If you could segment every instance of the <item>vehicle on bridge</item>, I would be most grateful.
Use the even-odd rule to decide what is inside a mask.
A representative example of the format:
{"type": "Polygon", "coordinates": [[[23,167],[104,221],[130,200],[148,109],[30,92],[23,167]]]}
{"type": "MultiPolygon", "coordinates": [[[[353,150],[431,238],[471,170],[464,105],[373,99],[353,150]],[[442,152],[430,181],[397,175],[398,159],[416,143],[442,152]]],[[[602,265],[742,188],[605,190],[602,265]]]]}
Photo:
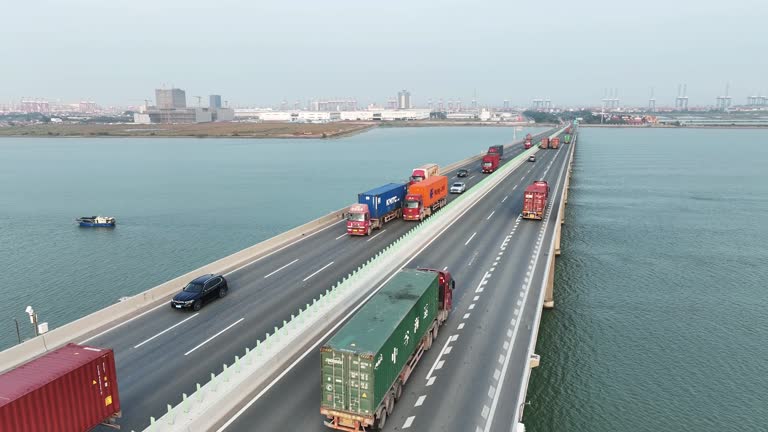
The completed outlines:
{"type": "Polygon", "coordinates": [[[490,146],[487,152],[488,155],[496,154],[499,156],[499,160],[503,158],[503,150],[504,146],[502,145],[493,145],[495,146],[490,146]]]}
{"type": "Polygon", "coordinates": [[[533,138],[531,134],[529,132],[525,137],[524,145],[524,149],[530,149],[532,146],[532,140],[533,138]]]}
{"type": "Polygon", "coordinates": [[[455,182],[451,185],[450,189],[450,193],[454,194],[460,194],[466,191],[466,184],[462,182],[455,182]]]}
{"type": "Polygon", "coordinates": [[[558,149],[559,147],[560,140],[559,137],[554,137],[550,142],[552,150],[553,149],[558,149]]]}
{"type": "Polygon", "coordinates": [[[431,347],[438,334],[438,329],[447,319],[452,308],[452,294],[455,284],[449,272],[422,268],[401,270],[346,323],[320,350],[321,364],[321,396],[320,413],[328,419],[323,424],[333,429],[350,432],[362,432],[384,427],[396,401],[400,399],[405,385],[425,351],[431,347]]]}
{"type": "Polygon", "coordinates": [[[549,137],[543,137],[540,143],[539,148],[543,149],[547,149],[549,144],[549,137]]]}
{"type": "Polygon", "coordinates": [[[543,180],[538,180],[527,187],[524,192],[522,217],[528,219],[542,220],[547,206],[548,197],[550,190],[548,183],[543,180]]]}
{"type": "Polygon", "coordinates": [[[570,134],[566,133],[564,136],[564,144],[570,144],[571,140],[572,139],[570,134]]]}
{"type": "Polygon", "coordinates": [[[491,173],[495,171],[499,167],[500,161],[499,155],[494,153],[495,154],[489,154],[484,155],[481,162],[482,172],[485,173],[491,173]]]}
{"type": "Polygon", "coordinates": [[[405,198],[405,202],[403,206],[403,218],[406,220],[422,220],[446,205],[448,192],[448,178],[445,176],[434,176],[420,182],[415,183],[408,187],[408,192],[405,198]]]}
{"type": "Polygon", "coordinates": [[[389,183],[389,184],[358,194],[358,203],[351,206],[348,212],[347,221],[347,233],[351,235],[370,235],[373,229],[380,229],[386,222],[398,218],[402,215],[402,208],[407,190],[407,185],[402,183],[389,183]]]}
{"type": "Polygon", "coordinates": [[[185,309],[190,308],[195,311],[199,311],[204,304],[217,298],[222,298],[226,296],[228,292],[228,285],[226,280],[223,275],[208,274],[197,277],[184,287],[181,292],[175,295],[170,304],[173,309],[185,309]]]}
{"type": "Polygon", "coordinates": [[[535,154],[534,156],[533,154],[529,156],[528,161],[531,162],[535,162],[536,160],[535,154]]]}
{"type": "Polygon", "coordinates": [[[433,176],[438,175],[439,171],[439,166],[433,163],[429,163],[421,166],[417,168],[413,169],[409,184],[413,184],[427,179],[433,176]]]}
{"type": "Polygon", "coordinates": [[[116,420],[121,414],[114,356],[112,349],[77,345],[71,343],[14,368],[0,375],[0,431],[33,432],[85,432],[101,424],[117,427],[116,420]]]}
{"type": "Polygon", "coordinates": [[[467,177],[469,174],[470,170],[465,168],[464,168],[457,170],[457,177],[467,177]]]}

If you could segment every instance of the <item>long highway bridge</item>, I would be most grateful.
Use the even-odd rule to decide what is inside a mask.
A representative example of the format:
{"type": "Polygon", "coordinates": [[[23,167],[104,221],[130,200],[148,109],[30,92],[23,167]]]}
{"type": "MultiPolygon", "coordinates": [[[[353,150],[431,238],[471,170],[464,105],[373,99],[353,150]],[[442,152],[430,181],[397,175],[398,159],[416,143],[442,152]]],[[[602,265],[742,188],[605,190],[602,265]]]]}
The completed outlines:
{"type": "MultiPolygon", "coordinates": [[[[560,232],[576,138],[573,143],[546,150],[524,150],[520,141],[506,146],[502,163],[509,163],[518,155],[536,152],[536,163],[523,162],[509,173],[492,173],[507,176],[433,238],[428,247],[415,251],[404,266],[448,269],[457,281],[454,293],[454,309],[430,351],[426,352],[383,430],[446,431],[507,431],[520,429],[530,370],[538,364],[538,356],[533,354],[542,308],[553,306],[554,255],[559,254],[560,232]],[[551,188],[549,207],[543,222],[520,219],[524,188],[539,178],[547,180],[551,188]]],[[[204,383],[247,348],[255,346],[286,319],[403,236],[415,223],[396,219],[368,237],[349,237],[340,214],[307,225],[299,236],[265,242],[249,259],[225,269],[230,288],[227,298],[213,302],[198,312],[180,313],[168,307],[169,295],[144,295],[140,306],[114,315],[116,319],[82,320],[63,327],[55,337],[43,342],[33,340],[0,353],[0,369],[6,369],[65,342],[111,347],[115,352],[123,416],[119,421],[124,431],[150,429],[150,418],[158,418],[197,390],[197,383],[204,383]]],[[[328,431],[319,412],[320,390],[319,346],[323,339],[302,341],[301,354],[280,360],[282,373],[269,375],[258,391],[228,395],[237,402],[234,409],[221,413],[213,431],[328,431]]],[[[477,157],[471,157],[440,173],[454,181],[459,168],[471,168],[466,184],[470,189],[488,175],[481,174],[477,157]]],[[[172,430],[156,423],[151,430],[172,430]]],[[[179,278],[167,284],[179,287],[179,278]]],[[[562,129],[540,136],[560,134],[562,129]]],[[[196,273],[210,272],[207,266],[196,273]]]]}

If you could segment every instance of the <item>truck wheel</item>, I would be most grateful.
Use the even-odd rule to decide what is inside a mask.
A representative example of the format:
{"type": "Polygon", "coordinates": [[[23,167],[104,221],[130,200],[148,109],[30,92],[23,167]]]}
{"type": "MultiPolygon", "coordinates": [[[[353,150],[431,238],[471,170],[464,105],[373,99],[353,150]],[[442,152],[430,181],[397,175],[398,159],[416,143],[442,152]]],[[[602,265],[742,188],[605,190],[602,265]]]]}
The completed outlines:
{"type": "Polygon", "coordinates": [[[390,392],[387,399],[385,404],[386,406],[386,411],[389,413],[393,412],[395,400],[394,395],[392,392],[390,392]]]}
{"type": "Polygon", "coordinates": [[[433,339],[432,334],[431,332],[426,335],[425,345],[424,349],[425,351],[430,349],[433,343],[433,339]]]}
{"type": "Polygon", "coordinates": [[[395,399],[397,402],[401,398],[403,389],[403,384],[398,381],[395,385],[395,399]]]}
{"type": "Polygon", "coordinates": [[[372,231],[370,227],[367,228],[367,234],[365,235],[369,236],[371,235],[371,231],[372,231]]]}
{"type": "Polygon", "coordinates": [[[377,423],[377,429],[382,430],[384,427],[386,423],[387,417],[387,412],[386,410],[382,410],[382,411],[378,418],[377,423]]]}
{"type": "Polygon", "coordinates": [[[432,333],[432,337],[435,341],[436,340],[438,336],[439,327],[440,326],[436,325],[435,326],[432,333]]]}

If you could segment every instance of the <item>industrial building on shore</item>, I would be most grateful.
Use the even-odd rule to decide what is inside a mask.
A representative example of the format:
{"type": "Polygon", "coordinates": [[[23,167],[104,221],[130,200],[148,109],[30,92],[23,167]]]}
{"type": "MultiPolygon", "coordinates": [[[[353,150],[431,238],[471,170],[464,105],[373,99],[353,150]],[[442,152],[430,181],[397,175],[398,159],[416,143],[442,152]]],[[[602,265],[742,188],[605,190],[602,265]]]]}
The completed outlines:
{"type": "Polygon", "coordinates": [[[390,109],[342,111],[315,111],[293,110],[282,110],[278,111],[265,109],[234,109],[234,118],[240,120],[307,123],[325,123],[339,121],[381,121],[424,120],[430,118],[430,110],[426,109],[388,110],[390,109]]]}
{"type": "MultiPolygon", "coordinates": [[[[186,94],[184,90],[176,88],[169,89],[155,89],[155,96],[156,106],[143,105],[138,113],[134,113],[134,123],[141,124],[165,124],[198,123],[221,121],[234,121],[234,111],[230,108],[221,106],[221,95],[211,95],[209,99],[210,103],[208,107],[188,107],[186,101],[186,94]]],[[[198,97],[198,105],[201,98],[198,97]]]]}

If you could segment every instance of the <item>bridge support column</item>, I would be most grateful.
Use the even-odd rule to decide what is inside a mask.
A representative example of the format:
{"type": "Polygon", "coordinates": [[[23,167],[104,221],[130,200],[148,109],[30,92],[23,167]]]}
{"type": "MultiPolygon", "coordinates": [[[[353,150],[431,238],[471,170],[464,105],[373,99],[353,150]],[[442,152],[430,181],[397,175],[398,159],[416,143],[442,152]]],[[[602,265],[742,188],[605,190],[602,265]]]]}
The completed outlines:
{"type": "Polygon", "coordinates": [[[543,306],[546,309],[550,309],[554,308],[554,297],[553,299],[554,283],[555,259],[555,255],[550,255],[548,264],[549,272],[545,293],[545,296],[543,306]]]}

